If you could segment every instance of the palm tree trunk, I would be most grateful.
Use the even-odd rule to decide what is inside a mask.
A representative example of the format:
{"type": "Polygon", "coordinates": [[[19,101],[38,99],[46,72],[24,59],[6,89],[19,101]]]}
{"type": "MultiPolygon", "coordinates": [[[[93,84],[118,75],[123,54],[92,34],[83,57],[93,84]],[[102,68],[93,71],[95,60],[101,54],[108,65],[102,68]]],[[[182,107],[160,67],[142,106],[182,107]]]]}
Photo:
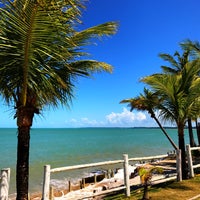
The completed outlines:
{"type": "Polygon", "coordinates": [[[17,200],[27,200],[28,198],[28,187],[29,169],[29,153],[30,135],[30,127],[19,127],[18,130],[18,137],[17,156],[17,169],[16,178],[17,196],[17,200]]]}
{"type": "Polygon", "coordinates": [[[149,200],[148,186],[148,184],[145,184],[144,187],[143,197],[142,200],[149,200]]]}
{"type": "Polygon", "coordinates": [[[182,170],[182,177],[183,179],[187,179],[188,177],[188,173],[186,172],[188,172],[187,168],[186,159],[185,144],[184,133],[184,124],[178,124],[178,135],[179,145],[179,149],[181,149],[181,159],[182,163],[181,161],[182,168],[181,166],[182,170]]]}
{"type": "Polygon", "coordinates": [[[192,126],[192,121],[189,117],[188,122],[188,129],[190,141],[190,146],[192,147],[196,146],[194,139],[193,131],[192,126]]]}
{"type": "Polygon", "coordinates": [[[17,115],[18,135],[17,155],[16,183],[17,199],[18,200],[28,200],[28,190],[29,170],[29,158],[30,138],[30,127],[32,126],[32,122],[34,114],[34,110],[33,108],[21,106],[21,107],[17,109],[17,115]]]}

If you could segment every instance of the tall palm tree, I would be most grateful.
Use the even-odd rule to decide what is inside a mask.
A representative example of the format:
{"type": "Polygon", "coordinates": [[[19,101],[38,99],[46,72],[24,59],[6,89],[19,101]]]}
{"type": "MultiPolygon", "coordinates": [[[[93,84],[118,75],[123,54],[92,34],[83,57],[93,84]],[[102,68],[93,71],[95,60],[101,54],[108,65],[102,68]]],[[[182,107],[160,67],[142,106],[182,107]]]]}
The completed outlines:
{"type": "MultiPolygon", "coordinates": [[[[173,56],[169,54],[163,54],[165,53],[159,54],[159,56],[170,64],[170,66],[161,66],[161,67],[165,73],[178,74],[182,73],[187,64],[190,62],[190,50],[188,49],[184,51],[182,55],[177,51],[175,52],[173,56]]],[[[190,145],[192,146],[196,146],[194,139],[193,131],[192,126],[192,118],[188,118],[187,123],[188,121],[188,129],[190,141],[190,145]]],[[[188,87],[185,87],[185,91],[187,88],[188,87]]]]}
{"type": "MultiPolygon", "coordinates": [[[[188,39],[189,40],[186,40],[180,44],[182,48],[186,51],[190,51],[190,54],[193,60],[193,62],[195,62],[200,68],[200,43],[197,41],[192,41],[188,39]]],[[[198,117],[200,116],[196,116],[195,120],[196,128],[197,135],[198,141],[199,146],[200,144],[200,133],[199,128],[198,117]]],[[[198,74],[199,75],[200,77],[200,74],[198,74]]]]}
{"type": "Polygon", "coordinates": [[[163,101],[157,107],[160,111],[160,115],[163,119],[173,121],[171,122],[176,122],[178,130],[179,149],[181,149],[182,155],[182,172],[183,178],[187,177],[185,153],[184,129],[187,119],[196,114],[199,113],[199,108],[197,102],[199,102],[200,83],[200,79],[197,75],[199,70],[197,65],[188,64],[184,69],[182,73],[178,74],[156,74],[149,76],[145,77],[142,81],[146,83],[151,87],[153,91],[157,93],[163,101]],[[187,93],[186,91],[185,87],[187,87],[187,93]]]}
{"type": "Polygon", "coordinates": [[[39,114],[44,106],[52,106],[56,107],[60,104],[68,106],[73,97],[73,91],[77,77],[82,76],[89,77],[92,72],[100,71],[112,72],[112,67],[108,64],[93,60],[84,60],[88,54],[84,51],[83,47],[91,44],[95,39],[103,36],[115,34],[117,27],[116,22],[109,22],[89,28],[85,30],[78,31],[78,26],[81,22],[80,20],[81,12],[84,7],[82,0],[3,0],[3,6],[0,10],[0,94],[7,104],[12,106],[15,110],[15,118],[17,119],[18,133],[17,158],[17,171],[16,180],[17,200],[28,199],[29,156],[30,130],[34,115],[39,114]]]}
{"type": "Polygon", "coordinates": [[[148,111],[148,112],[153,119],[154,119],[165,135],[173,147],[173,148],[177,150],[178,148],[177,146],[171,138],[167,133],[162,125],[156,116],[155,112],[156,108],[160,103],[163,100],[158,98],[160,97],[155,93],[152,92],[148,89],[144,88],[144,94],[139,94],[141,95],[135,98],[125,99],[120,102],[121,103],[129,103],[127,104],[131,107],[130,111],[133,111],[133,109],[136,109],[140,111],[148,111]]]}

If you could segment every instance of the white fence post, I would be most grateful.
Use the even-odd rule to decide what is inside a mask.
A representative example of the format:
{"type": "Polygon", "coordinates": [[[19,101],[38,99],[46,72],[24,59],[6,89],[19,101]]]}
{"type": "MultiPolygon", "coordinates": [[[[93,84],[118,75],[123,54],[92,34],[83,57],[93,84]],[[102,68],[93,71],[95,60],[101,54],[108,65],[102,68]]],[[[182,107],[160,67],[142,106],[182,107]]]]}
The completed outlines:
{"type": "Polygon", "coordinates": [[[50,165],[45,165],[44,168],[44,174],[43,187],[42,196],[42,200],[49,200],[50,183],[50,165]]]}
{"type": "Polygon", "coordinates": [[[193,164],[191,150],[189,143],[188,145],[186,145],[187,158],[188,162],[189,173],[189,177],[192,178],[194,177],[194,173],[193,164]]]}
{"type": "Polygon", "coordinates": [[[10,175],[10,168],[5,168],[7,169],[3,169],[1,170],[0,181],[0,200],[8,200],[9,191],[10,175]]]}
{"type": "Polygon", "coordinates": [[[128,166],[129,168],[128,154],[124,154],[123,156],[124,158],[124,183],[126,187],[126,196],[129,197],[130,197],[130,184],[129,177],[129,173],[128,166]]]}
{"type": "Polygon", "coordinates": [[[176,151],[176,163],[177,177],[177,181],[180,181],[178,182],[182,181],[182,169],[181,154],[181,150],[179,149],[177,150],[176,151]]]}

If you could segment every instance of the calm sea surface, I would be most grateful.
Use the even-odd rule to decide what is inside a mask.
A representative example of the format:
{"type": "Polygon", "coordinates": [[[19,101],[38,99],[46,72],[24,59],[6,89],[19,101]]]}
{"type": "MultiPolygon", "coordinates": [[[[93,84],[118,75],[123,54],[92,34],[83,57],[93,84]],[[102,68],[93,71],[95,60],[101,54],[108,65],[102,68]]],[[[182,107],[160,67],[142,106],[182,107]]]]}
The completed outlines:
{"type": "MultiPolygon", "coordinates": [[[[68,128],[64,129],[32,129],[31,132],[30,161],[30,191],[41,191],[43,175],[43,165],[50,164],[52,168],[66,166],[112,160],[119,160],[123,159],[123,154],[128,154],[129,158],[165,154],[173,149],[172,147],[160,129],[152,128],[71,128],[73,129],[68,128]]],[[[10,190],[13,194],[15,190],[15,175],[16,157],[17,135],[17,129],[6,129],[0,128],[0,169],[5,168],[11,168],[11,186],[10,190]]],[[[69,172],[63,175],[66,179],[76,179],[85,172],[76,171],[78,172],[69,172]]],[[[177,144],[177,133],[176,129],[167,129],[167,131],[177,144]]],[[[188,143],[188,135],[186,130],[186,143],[188,143]]]]}

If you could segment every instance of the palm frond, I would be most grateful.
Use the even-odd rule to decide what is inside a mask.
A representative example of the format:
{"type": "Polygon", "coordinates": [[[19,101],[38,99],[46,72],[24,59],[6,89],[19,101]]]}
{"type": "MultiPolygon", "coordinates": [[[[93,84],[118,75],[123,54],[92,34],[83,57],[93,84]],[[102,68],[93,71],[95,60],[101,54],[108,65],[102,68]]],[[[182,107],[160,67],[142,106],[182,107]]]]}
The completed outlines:
{"type": "Polygon", "coordinates": [[[185,51],[189,51],[191,56],[194,58],[192,59],[200,58],[200,43],[197,41],[192,41],[188,39],[180,43],[180,45],[185,51]]]}
{"type": "Polygon", "coordinates": [[[112,72],[112,66],[106,63],[93,60],[89,60],[85,59],[88,53],[83,51],[82,47],[92,43],[94,38],[100,38],[104,36],[112,35],[116,32],[118,24],[114,22],[110,22],[95,26],[81,31],[76,31],[77,27],[81,22],[80,20],[81,12],[84,6],[80,0],[66,0],[62,1],[52,0],[37,1],[27,0],[16,0],[14,1],[4,1],[6,6],[0,9],[0,23],[1,27],[0,32],[0,83],[3,88],[0,88],[0,92],[7,102],[13,101],[19,101],[24,106],[27,101],[27,97],[31,94],[39,100],[38,105],[52,104],[56,106],[60,102],[66,105],[73,95],[74,81],[79,76],[90,76],[95,72],[112,72]]]}
{"type": "Polygon", "coordinates": [[[174,58],[174,57],[169,54],[164,53],[160,53],[159,56],[161,58],[165,61],[167,61],[171,66],[175,67],[176,70],[179,69],[179,65],[175,59],[174,58]]]}

